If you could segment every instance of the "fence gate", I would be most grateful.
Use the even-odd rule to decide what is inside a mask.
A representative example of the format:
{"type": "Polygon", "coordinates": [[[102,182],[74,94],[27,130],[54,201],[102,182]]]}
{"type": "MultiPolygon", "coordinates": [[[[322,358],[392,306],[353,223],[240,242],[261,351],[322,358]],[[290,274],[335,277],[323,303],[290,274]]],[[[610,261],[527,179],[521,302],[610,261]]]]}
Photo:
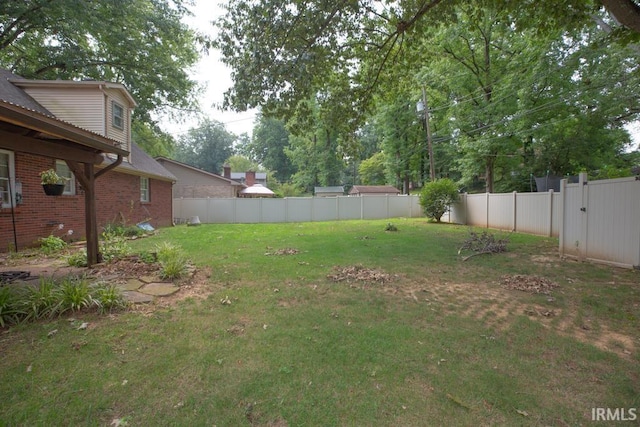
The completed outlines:
{"type": "Polygon", "coordinates": [[[597,181],[587,181],[586,174],[581,174],[579,184],[568,184],[563,180],[561,192],[562,196],[562,229],[560,233],[560,250],[562,254],[578,257],[580,259],[638,268],[640,264],[640,181],[636,178],[627,178],[597,181]]]}

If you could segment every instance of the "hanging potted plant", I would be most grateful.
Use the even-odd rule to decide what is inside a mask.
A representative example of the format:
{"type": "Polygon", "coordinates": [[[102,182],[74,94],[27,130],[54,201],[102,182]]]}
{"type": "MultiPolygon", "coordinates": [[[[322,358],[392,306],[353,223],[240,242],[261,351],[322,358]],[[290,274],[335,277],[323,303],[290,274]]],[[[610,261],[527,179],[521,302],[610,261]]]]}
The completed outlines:
{"type": "Polygon", "coordinates": [[[65,185],[68,178],[59,176],[54,169],[48,169],[40,173],[41,181],[45,194],[51,196],[60,196],[64,191],[65,185]]]}

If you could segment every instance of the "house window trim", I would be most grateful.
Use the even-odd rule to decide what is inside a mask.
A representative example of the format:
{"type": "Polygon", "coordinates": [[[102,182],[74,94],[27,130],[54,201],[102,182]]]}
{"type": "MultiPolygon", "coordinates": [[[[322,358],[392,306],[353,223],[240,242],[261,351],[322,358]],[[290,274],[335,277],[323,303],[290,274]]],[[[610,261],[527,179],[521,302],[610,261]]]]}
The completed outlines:
{"type": "Polygon", "coordinates": [[[9,175],[8,179],[9,183],[9,195],[10,199],[9,203],[5,203],[4,201],[0,199],[0,208],[5,209],[11,208],[16,206],[15,181],[15,152],[8,150],[0,149],[0,153],[8,155],[8,165],[9,175]]]}
{"type": "Polygon", "coordinates": [[[141,176],[140,179],[140,202],[143,203],[149,203],[150,201],[150,179],[147,177],[141,176]],[[142,184],[146,182],[146,186],[142,184]]]}
{"type": "Polygon", "coordinates": [[[61,160],[56,160],[55,165],[56,163],[56,172],[62,176],[58,170],[58,165],[61,165],[65,167],[69,170],[70,176],[68,176],[69,180],[65,184],[65,189],[62,195],[71,196],[76,196],[76,183],[75,176],[72,170],[68,166],[65,161],[61,160]]]}
{"type": "Polygon", "coordinates": [[[112,101],[112,126],[117,129],[124,130],[125,124],[125,110],[124,106],[119,103],[115,101],[112,101]],[[122,114],[115,114],[118,109],[122,114]],[[118,119],[121,122],[118,125],[118,119]]]}

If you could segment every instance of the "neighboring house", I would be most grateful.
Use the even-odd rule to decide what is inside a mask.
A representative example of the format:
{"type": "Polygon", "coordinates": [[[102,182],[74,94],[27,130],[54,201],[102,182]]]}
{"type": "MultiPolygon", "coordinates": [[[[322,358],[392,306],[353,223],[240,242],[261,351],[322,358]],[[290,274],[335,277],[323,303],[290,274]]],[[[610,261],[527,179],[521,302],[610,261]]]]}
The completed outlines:
{"type": "Polygon", "coordinates": [[[96,81],[49,81],[24,79],[0,68],[0,192],[2,203],[0,210],[0,250],[7,250],[17,244],[18,248],[36,245],[39,238],[52,234],[69,240],[87,237],[90,262],[97,251],[97,230],[110,222],[132,224],[147,221],[155,227],[172,225],[172,186],[175,177],[147,155],[131,141],[130,118],[135,102],[123,85],[96,81]],[[45,195],[40,184],[39,172],[54,167],[59,174],[70,178],[62,196],[54,197],[45,195]]]}
{"type": "Polygon", "coordinates": [[[254,172],[250,171],[244,172],[231,172],[225,165],[224,173],[224,177],[238,182],[250,186],[256,184],[260,184],[265,187],[267,187],[267,173],[263,172],[254,172]]]}
{"type": "Polygon", "coordinates": [[[397,188],[388,185],[378,186],[354,185],[349,192],[349,196],[356,196],[379,195],[397,195],[401,193],[397,188]]]}
{"type": "Polygon", "coordinates": [[[344,196],[344,186],[330,186],[328,187],[314,187],[314,195],[318,197],[327,197],[344,196]]]}
{"type": "Polygon", "coordinates": [[[204,170],[170,159],[163,157],[157,157],[156,161],[173,174],[177,178],[173,188],[173,198],[219,198],[238,197],[241,191],[247,187],[247,186],[238,182],[204,170]]]}

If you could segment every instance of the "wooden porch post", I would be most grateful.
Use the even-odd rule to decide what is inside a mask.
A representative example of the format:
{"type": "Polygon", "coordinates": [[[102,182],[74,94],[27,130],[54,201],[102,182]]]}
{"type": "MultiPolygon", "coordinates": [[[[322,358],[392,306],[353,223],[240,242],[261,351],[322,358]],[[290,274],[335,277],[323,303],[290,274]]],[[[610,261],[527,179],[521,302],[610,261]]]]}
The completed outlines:
{"type": "Polygon", "coordinates": [[[85,163],[84,167],[85,171],[84,176],[87,180],[87,184],[84,188],[85,194],[85,218],[86,228],[87,250],[87,266],[89,267],[101,261],[99,255],[96,208],[95,187],[94,164],[85,163]]]}

